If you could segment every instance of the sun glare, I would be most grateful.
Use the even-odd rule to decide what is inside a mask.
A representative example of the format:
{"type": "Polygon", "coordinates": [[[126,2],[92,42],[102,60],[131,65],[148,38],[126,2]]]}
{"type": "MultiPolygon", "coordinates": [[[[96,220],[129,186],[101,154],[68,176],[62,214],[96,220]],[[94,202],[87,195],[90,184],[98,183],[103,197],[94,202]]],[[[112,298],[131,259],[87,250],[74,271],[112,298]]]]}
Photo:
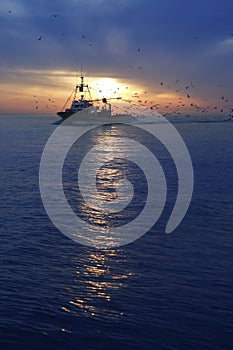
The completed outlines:
{"type": "Polygon", "coordinates": [[[104,97],[110,98],[111,97],[117,97],[122,89],[122,84],[117,81],[116,79],[110,78],[101,78],[94,80],[91,87],[95,94],[100,95],[104,97]]]}

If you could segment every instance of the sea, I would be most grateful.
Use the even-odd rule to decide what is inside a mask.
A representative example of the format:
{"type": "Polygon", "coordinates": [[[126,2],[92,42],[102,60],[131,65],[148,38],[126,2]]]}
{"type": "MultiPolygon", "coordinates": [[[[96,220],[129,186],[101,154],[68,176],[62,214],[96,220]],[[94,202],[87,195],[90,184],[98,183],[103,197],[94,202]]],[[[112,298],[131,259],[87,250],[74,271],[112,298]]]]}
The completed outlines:
{"type": "MultiPolygon", "coordinates": [[[[125,245],[103,249],[85,245],[68,237],[57,228],[47,214],[40,195],[39,172],[42,153],[49,138],[58,125],[54,116],[0,116],[0,157],[1,161],[0,182],[0,263],[0,350],[63,350],[188,350],[231,350],[233,346],[233,193],[233,122],[221,120],[186,119],[173,124],[183,139],[191,157],[194,176],[194,188],[190,205],[184,218],[171,234],[165,233],[165,227],[177,190],[177,176],[170,175],[175,169],[174,162],[164,161],[169,179],[169,204],[155,225],[139,238],[125,245]]],[[[74,174],[71,151],[65,173],[66,194],[74,210],[78,204],[75,195],[75,180],[68,174],[74,174]]],[[[138,180],[139,170],[136,166],[130,179],[136,178],[139,194],[146,182],[138,180]]],[[[102,126],[99,137],[110,130],[102,126]]],[[[113,126],[113,131],[116,137],[117,127],[113,126]]],[[[88,142],[93,142],[93,133],[88,142]]],[[[76,157],[80,149],[77,144],[76,157]]]]}

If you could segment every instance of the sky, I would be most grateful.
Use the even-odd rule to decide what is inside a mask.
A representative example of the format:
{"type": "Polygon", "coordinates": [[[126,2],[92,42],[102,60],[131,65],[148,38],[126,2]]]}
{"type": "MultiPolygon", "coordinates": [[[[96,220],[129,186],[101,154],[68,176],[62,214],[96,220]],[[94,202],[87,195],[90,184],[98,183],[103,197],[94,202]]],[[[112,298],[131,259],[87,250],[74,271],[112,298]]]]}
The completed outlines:
{"type": "Polygon", "coordinates": [[[233,106],[233,0],[227,0],[114,0],[0,0],[0,114],[7,114],[39,114],[55,114],[62,106],[78,81],[81,67],[95,98],[120,95],[131,102],[153,106],[164,114],[207,113],[231,114],[233,106]]]}

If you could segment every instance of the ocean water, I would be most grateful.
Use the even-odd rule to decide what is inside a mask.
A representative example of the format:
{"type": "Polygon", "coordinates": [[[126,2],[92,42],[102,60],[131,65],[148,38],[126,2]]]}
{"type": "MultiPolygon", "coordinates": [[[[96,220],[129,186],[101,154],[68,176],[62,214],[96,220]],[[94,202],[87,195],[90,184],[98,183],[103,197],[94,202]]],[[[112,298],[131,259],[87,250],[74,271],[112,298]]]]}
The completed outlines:
{"type": "MultiPolygon", "coordinates": [[[[32,116],[0,116],[0,157],[1,161],[0,182],[1,211],[0,218],[0,257],[1,261],[0,278],[0,350],[65,349],[97,350],[134,349],[175,349],[179,350],[196,349],[232,349],[233,339],[233,266],[232,262],[233,244],[233,187],[232,183],[233,165],[233,151],[232,146],[233,122],[213,122],[208,123],[184,121],[175,125],[186,144],[192,159],[195,183],[192,200],[186,216],[172,234],[164,234],[164,227],[170,208],[169,204],[157,225],[137,241],[116,249],[100,250],[76,243],[61,233],[50,221],[42,204],[39,187],[39,165],[44,146],[55,127],[56,117],[32,116]]],[[[77,203],[72,202],[74,190],[68,175],[72,173],[72,153],[67,161],[64,177],[67,193],[74,208],[77,203]]],[[[176,178],[170,177],[170,201],[172,202],[177,191],[176,178]]],[[[175,164],[168,165],[165,158],[164,164],[171,173],[175,164]]],[[[137,179],[137,169],[133,170],[137,179]]]]}

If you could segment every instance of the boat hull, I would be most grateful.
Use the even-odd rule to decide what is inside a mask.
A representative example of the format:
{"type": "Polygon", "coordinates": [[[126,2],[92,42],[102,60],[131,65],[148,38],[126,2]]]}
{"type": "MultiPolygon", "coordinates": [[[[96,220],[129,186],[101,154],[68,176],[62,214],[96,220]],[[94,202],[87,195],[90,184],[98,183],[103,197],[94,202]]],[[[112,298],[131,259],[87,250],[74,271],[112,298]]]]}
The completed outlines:
{"type": "Polygon", "coordinates": [[[71,111],[67,112],[69,111],[64,111],[66,112],[57,112],[57,115],[63,119],[66,119],[75,113],[71,111]]]}

